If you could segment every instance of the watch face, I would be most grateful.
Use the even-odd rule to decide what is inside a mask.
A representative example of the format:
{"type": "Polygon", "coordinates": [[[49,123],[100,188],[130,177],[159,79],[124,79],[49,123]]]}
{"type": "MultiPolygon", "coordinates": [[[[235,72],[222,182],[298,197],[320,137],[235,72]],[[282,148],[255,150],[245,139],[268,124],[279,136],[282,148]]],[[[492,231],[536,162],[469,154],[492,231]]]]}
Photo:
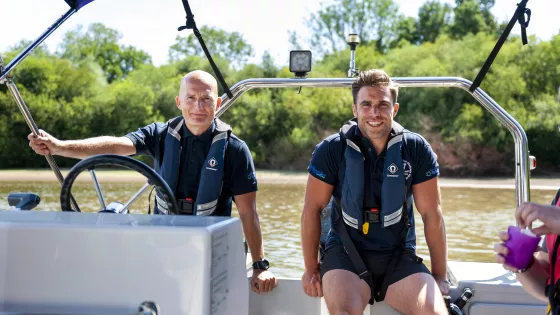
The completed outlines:
{"type": "Polygon", "coordinates": [[[261,259],[263,260],[258,261],[253,264],[253,269],[260,269],[267,270],[269,267],[269,262],[265,259],[261,259]]]}

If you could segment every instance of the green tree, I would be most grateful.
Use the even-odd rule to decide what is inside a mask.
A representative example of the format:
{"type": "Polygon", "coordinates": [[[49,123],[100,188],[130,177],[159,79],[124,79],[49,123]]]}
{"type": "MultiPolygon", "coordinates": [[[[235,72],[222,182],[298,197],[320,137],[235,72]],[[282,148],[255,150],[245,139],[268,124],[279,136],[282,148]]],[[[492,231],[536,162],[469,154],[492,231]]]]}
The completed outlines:
{"type": "Polygon", "coordinates": [[[434,42],[444,31],[450,24],[451,14],[452,10],[450,5],[441,3],[439,0],[429,0],[423,4],[419,9],[418,16],[418,22],[417,31],[420,38],[420,42],[434,42]]]}
{"type": "MultiPolygon", "coordinates": [[[[13,70],[12,74],[20,92],[32,115],[38,127],[45,130],[62,139],[69,139],[91,135],[91,127],[95,120],[95,115],[100,112],[106,99],[106,82],[97,64],[83,63],[79,65],[72,64],[69,60],[61,59],[51,56],[30,56],[13,70]]],[[[6,167],[47,166],[44,157],[39,156],[29,149],[27,139],[30,130],[11,95],[2,84],[0,88],[0,133],[4,136],[0,137],[0,167],[6,167]]],[[[72,165],[70,160],[61,159],[61,165],[72,165]]]]}
{"type": "Polygon", "coordinates": [[[346,48],[346,38],[349,33],[357,33],[364,44],[370,43],[376,47],[378,51],[385,52],[389,47],[390,43],[394,41],[398,36],[397,27],[403,18],[399,11],[398,5],[392,0],[336,0],[331,4],[322,6],[318,12],[312,14],[306,23],[312,33],[310,44],[318,54],[327,54],[346,48]]]}
{"type": "Polygon", "coordinates": [[[498,27],[497,23],[490,10],[494,5],[494,0],[456,0],[456,6],[453,11],[454,14],[453,21],[449,29],[449,33],[455,38],[460,38],[470,33],[475,34],[479,32],[485,32],[490,34],[494,34],[498,27]]]}
{"type": "Polygon", "coordinates": [[[398,35],[396,39],[390,44],[390,48],[401,47],[407,44],[418,44],[420,41],[420,37],[417,28],[417,22],[414,17],[410,17],[401,19],[397,28],[398,35]]]}
{"type": "Polygon", "coordinates": [[[155,120],[167,120],[180,114],[175,102],[175,98],[178,94],[181,79],[184,74],[179,73],[177,67],[173,65],[165,65],[158,67],[151,65],[145,65],[131,73],[128,79],[134,86],[145,88],[152,91],[154,95],[150,105],[153,107],[153,113],[155,120]]]}
{"type": "Polygon", "coordinates": [[[91,57],[99,64],[105,73],[108,83],[125,78],[128,74],[141,65],[151,63],[151,57],[145,52],[134,47],[121,45],[118,41],[123,37],[118,31],[108,28],[100,23],[94,23],[89,26],[87,31],[83,31],[82,25],[64,34],[62,42],[57,53],[60,57],[69,59],[77,63],[91,57]]]}
{"type": "Polygon", "coordinates": [[[272,57],[268,51],[265,51],[262,57],[261,65],[264,71],[263,76],[267,78],[274,78],[278,75],[279,70],[274,63],[274,61],[272,57]]]}
{"type": "MultiPolygon", "coordinates": [[[[103,135],[122,135],[154,121],[164,121],[179,114],[174,99],[178,92],[180,79],[187,72],[200,69],[213,73],[205,56],[192,55],[159,67],[141,64],[120,80],[107,82],[104,70],[94,57],[89,54],[78,63],[38,50],[18,66],[12,74],[38,126],[63,139],[72,139],[103,135]]],[[[343,123],[352,117],[350,88],[308,88],[304,87],[299,94],[297,88],[281,89],[252,89],[240,98],[222,117],[248,145],[258,168],[293,169],[304,170],[315,145],[325,137],[337,131],[343,123]]],[[[399,94],[400,109],[396,120],[412,131],[420,132],[433,145],[444,174],[495,175],[513,173],[513,136],[466,91],[448,88],[401,88],[399,94]]],[[[546,42],[531,36],[529,45],[522,46],[519,36],[512,36],[506,41],[481,85],[482,89],[519,122],[527,134],[531,154],[538,158],[540,170],[560,170],[560,134],[557,129],[559,111],[558,90],[560,83],[560,33],[546,42]]],[[[379,51],[373,40],[359,47],[355,56],[358,69],[382,68],[393,77],[456,76],[473,80],[495,44],[495,33],[481,32],[456,38],[448,33],[417,36],[421,19],[402,19],[390,51],[379,51]],[[433,37],[433,42],[421,42],[433,37]]],[[[47,167],[45,159],[29,150],[26,139],[29,129],[4,84],[0,86],[0,167],[47,167]]],[[[219,56],[215,58],[229,85],[251,77],[293,78],[287,67],[277,68],[270,54],[265,53],[259,63],[246,63],[240,68],[231,67],[228,60],[219,56]]],[[[310,77],[346,77],[349,53],[347,47],[320,57],[314,54],[314,65],[310,77]]],[[[57,162],[64,167],[73,165],[76,161],[57,157],[57,162]]],[[[19,47],[5,53],[7,62],[17,54],[19,47]]]]}
{"type": "MultiPolygon", "coordinates": [[[[200,29],[204,42],[212,57],[218,56],[229,61],[233,64],[239,66],[243,65],[253,53],[253,49],[251,45],[247,43],[241,34],[237,32],[228,32],[214,27],[202,26],[200,29]]],[[[189,56],[196,56],[205,57],[204,51],[200,45],[198,40],[194,34],[189,34],[187,37],[177,36],[176,41],[169,49],[169,58],[172,62],[177,61],[189,56]]]]}

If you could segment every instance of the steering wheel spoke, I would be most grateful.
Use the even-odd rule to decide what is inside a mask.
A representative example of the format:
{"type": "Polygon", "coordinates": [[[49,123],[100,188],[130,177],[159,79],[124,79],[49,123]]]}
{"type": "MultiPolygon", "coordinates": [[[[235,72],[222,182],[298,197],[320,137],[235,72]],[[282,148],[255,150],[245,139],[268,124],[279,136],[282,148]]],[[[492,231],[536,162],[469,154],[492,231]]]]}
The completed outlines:
{"type": "Polygon", "coordinates": [[[98,155],[87,158],[77,163],[68,173],[62,184],[60,199],[61,207],[62,211],[72,211],[71,204],[71,189],[74,182],[78,175],[83,171],[88,170],[93,180],[94,184],[100,204],[103,206],[103,210],[106,210],[106,206],[102,191],[95,174],[95,166],[118,166],[139,172],[147,178],[147,182],[132,197],[127,203],[120,208],[121,212],[129,207],[152,185],[156,187],[167,204],[170,214],[174,214],[178,213],[178,205],[173,192],[163,178],[159,175],[154,170],[144,163],[130,157],[110,154],[98,155]]]}
{"type": "Polygon", "coordinates": [[[144,184],[132,197],[121,209],[121,211],[127,210],[131,204],[132,205],[135,201],[137,201],[140,196],[146,191],[148,190],[148,188],[152,186],[149,182],[148,182],[144,184]]]}
{"type": "Polygon", "coordinates": [[[107,209],[107,208],[102,191],[98,181],[96,175],[94,167],[91,167],[89,170],[98,198],[102,208],[102,210],[107,209]]]}

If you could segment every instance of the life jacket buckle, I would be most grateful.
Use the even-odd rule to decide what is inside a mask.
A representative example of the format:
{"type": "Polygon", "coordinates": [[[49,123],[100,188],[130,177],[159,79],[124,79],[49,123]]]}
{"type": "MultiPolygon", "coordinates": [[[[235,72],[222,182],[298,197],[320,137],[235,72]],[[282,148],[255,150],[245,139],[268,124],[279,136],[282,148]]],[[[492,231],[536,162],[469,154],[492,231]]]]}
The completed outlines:
{"type": "Polygon", "coordinates": [[[364,222],[375,223],[379,223],[380,221],[379,212],[378,208],[369,208],[368,210],[364,210],[363,212],[363,216],[364,222]]]}
{"type": "Polygon", "coordinates": [[[193,215],[194,211],[194,202],[192,198],[188,197],[184,199],[179,199],[178,202],[179,210],[179,214],[184,215],[193,215]]]}

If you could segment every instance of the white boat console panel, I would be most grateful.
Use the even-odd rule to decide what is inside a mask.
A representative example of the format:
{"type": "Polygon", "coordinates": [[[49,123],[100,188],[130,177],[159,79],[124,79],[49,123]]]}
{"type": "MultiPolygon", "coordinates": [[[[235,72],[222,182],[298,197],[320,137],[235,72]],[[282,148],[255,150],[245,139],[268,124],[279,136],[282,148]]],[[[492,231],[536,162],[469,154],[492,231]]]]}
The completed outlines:
{"type": "Polygon", "coordinates": [[[217,314],[248,314],[249,288],[245,267],[245,256],[240,222],[237,218],[213,217],[126,215],[120,214],[29,211],[0,211],[0,314],[11,314],[138,314],[141,303],[155,304],[159,310],[158,314],[217,314]]]}

